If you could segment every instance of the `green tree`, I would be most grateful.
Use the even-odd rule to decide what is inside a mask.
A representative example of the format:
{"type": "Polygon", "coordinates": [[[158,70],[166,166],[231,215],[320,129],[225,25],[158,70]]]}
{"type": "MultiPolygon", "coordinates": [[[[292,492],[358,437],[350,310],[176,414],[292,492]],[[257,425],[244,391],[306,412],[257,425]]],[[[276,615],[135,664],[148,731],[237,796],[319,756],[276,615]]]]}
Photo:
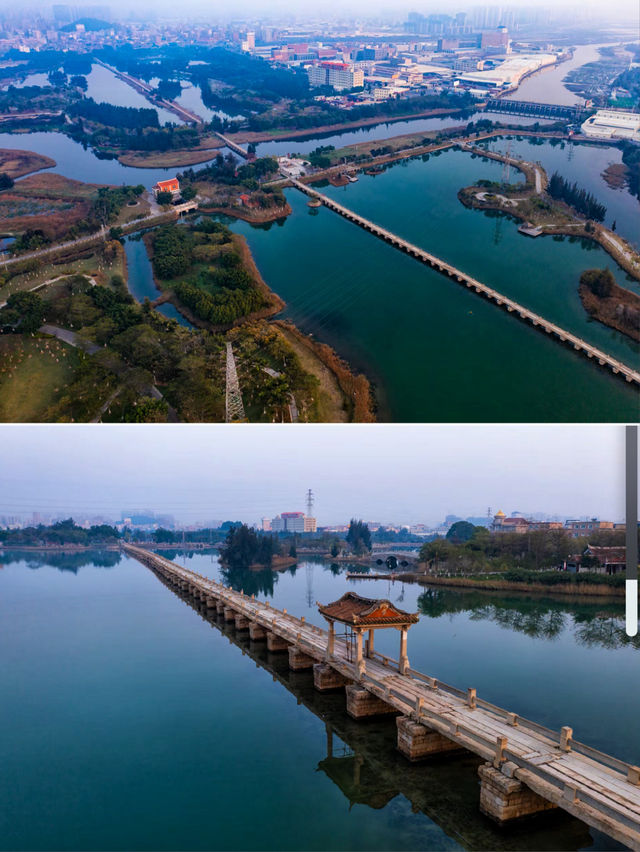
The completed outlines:
{"type": "Polygon", "coordinates": [[[580,284],[586,286],[595,295],[601,298],[607,298],[611,295],[616,285],[615,279],[610,269],[592,269],[582,272],[580,279],[580,284]]]}
{"type": "Polygon", "coordinates": [[[457,521],[451,526],[446,535],[447,540],[452,541],[457,543],[469,541],[473,536],[476,529],[475,525],[466,521],[457,521]]]}
{"type": "Polygon", "coordinates": [[[35,332],[42,324],[45,312],[44,302],[36,293],[28,292],[17,292],[8,297],[6,306],[0,310],[0,326],[11,330],[15,332],[29,334],[35,332]]]}
{"type": "Polygon", "coordinates": [[[367,524],[361,520],[351,519],[349,529],[346,538],[347,541],[356,555],[361,555],[371,551],[371,535],[367,524]]]}
{"type": "Polygon", "coordinates": [[[156,198],[158,204],[162,205],[166,205],[172,202],[173,197],[171,192],[162,191],[157,193],[156,198]]]}

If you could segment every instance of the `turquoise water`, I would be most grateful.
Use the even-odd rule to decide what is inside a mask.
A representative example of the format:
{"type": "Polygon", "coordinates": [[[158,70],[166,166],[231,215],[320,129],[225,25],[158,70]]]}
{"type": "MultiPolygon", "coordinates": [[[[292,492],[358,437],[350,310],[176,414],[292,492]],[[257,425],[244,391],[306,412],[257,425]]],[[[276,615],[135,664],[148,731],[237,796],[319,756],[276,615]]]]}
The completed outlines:
{"type": "MultiPolygon", "coordinates": [[[[458,189],[481,178],[500,181],[503,165],[494,161],[484,161],[464,152],[449,150],[425,163],[418,159],[404,162],[375,177],[362,175],[357,183],[338,188],[329,185],[322,190],[348,207],[442,258],[460,269],[624,361],[638,365],[639,346],[626,336],[589,319],[577,294],[580,274],[586,267],[610,268],[622,286],[627,276],[598,244],[567,238],[558,241],[548,237],[533,239],[517,233],[518,222],[465,208],[457,199],[458,189]]],[[[521,174],[516,172],[511,181],[522,180],[521,174]]]]}
{"type": "MultiPolygon", "coordinates": [[[[324,208],[311,210],[300,193],[291,189],[286,193],[294,213],[285,220],[261,228],[237,221],[231,227],[246,236],[264,279],[287,303],[286,314],[304,331],[331,345],[374,382],[381,420],[421,422],[518,421],[635,421],[638,415],[638,392],[583,358],[324,208]]],[[[516,222],[464,208],[457,199],[458,188],[479,178],[500,176],[500,166],[451,151],[427,162],[406,161],[377,177],[364,176],[343,190],[326,185],[322,191],[537,310],[633,365],[638,363],[638,346],[616,332],[587,319],[576,292],[581,270],[597,265],[611,267],[621,281],[625,280],[607,255],[590,244],[541,238],[532,241],[518,234],[516,222]]]]}
{"type": "MultiPolygon", "coordinates": [[[[432,850],[524,850],[617,849],[617,844],[561,813],[501,832],[478,813],[477,760],[471,756],[412,767],[396,752],[394,720],[358,723],[345,716],[343,696],[316,694],[310,673],[289,673],[286,655],[273,655],[213,619],[204,619],[137,562],[112,552],[57,555],[4,553],[0,584],[0,652],[6,664],[0,670],[0,725],[11,734],[0,739],[0,848],[9,849],[432,850]]],[[[421,610],[420,622],[409,631],[411,664],[459,687],[476,686],[479,695],[553,727],[572,724],[576,737],[632,761],[640,759],[633,708],[640,698],[636,674],[638,649],[623,638],[621,604],[435,592],[397,583],[346,580],[342,570],[318,561],[281,574],[223,575],[223,579],[317,622],[315,600],[330,601],[351,587],[371,596],[387,596],[407,610],[421,610]],[[616,724],[603,724],[615,706],[616,724]]],[[[219,579],[219,567],[213,554],[175,555],[180,563],[219,579]]],[[[378,648],[395,652],[395,641],[380,631],[378,648]]]]}
{"type": "MultiPolygon", "coordinates": [[[[421,422],[595,422],[636,421],[640,412],[637,391],[587,360],[325,209],[311,210],[298,190],[286,191],[293,213],[286,220],[257,227],[237,221],[231,227],[246,236],[264,280],[288,303],[285,312],[302,330],[329,344],[373,382],[381,420],[421,422]]],[[[638,344],[587,317],[576,290],[582,270],[596,266],[611,268],[621,285],[630,283],[614,263],[596,244],[544,237],[532,240],[517,234],[517,222],[464,208],[457,199],[458,188],[482,178],[500,179],[501,165],[450,150],[426,161],[404,161],[375,177],[363,175],[345,188],[323,187],[326,193],[438,255],[636,368],[639,362],[638,344]]],[[[56,171],[86,181],[151,185],[176,170],[127,168],[114,160],[102,160],[60,133],[0,134],[0,146],[37,151],[57,159],[56,171]]],[[[605,201],[601,161],[589,172],[588,157],[604,149],[574,147],[582,171],[591,174],[596,194],[605,201]]],[[[141,254],[132,259],[129,287],[145,296],[150,285],[148,266],[141,254]]],[[[618,230],[625,235],[632,229],[634,199],[616,194],[618,230]]],[[[537,159],[562,163],[575,174],[567,153],[547,144],[533,147],[537,159]]]]}
{"type": "Polygon", "coordinates": [[[569,144],[565,142],[554,146],[548,143],[535,144],[527,138],[513,139],[489,140],[489,149],[505,153],[509,145],[512,154],[530,162],[540,162],[550,177],[556,170],[569,180],[590,192],[608,208],[604,223],[610,227],[615,220],[617,232],[637,247],[640,247],[640,205],[637,198],[631,195],[626,188],[615,189],[609,186],[601,175],[610,164],[621,164],[623,155],[619,148],[603,145],[569,144]]]}

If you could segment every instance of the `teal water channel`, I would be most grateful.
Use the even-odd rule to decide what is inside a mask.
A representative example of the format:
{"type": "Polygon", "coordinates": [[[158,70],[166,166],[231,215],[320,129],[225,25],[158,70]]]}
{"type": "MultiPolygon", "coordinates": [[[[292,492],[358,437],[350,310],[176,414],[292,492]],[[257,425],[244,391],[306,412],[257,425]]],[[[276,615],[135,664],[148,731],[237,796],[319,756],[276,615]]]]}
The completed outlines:
{"type": "MultiPolygon", "coordinates": [[[[127,266],[127,279],[128,289],[138,302],[143,303],[147,298],[152,302],[162,294],[154,280],[152,267],[144,242],[139,235],[124,238],[124,244],[127,266]]],[[[156,310],[168,318],[176,320],[180,325],[190,328],[195,328],[176,308],[172,303],[167,302],[157,306],[156,310]]]]}
{"type": "MultiPolygon", "coordinates": [[[[619,850],[619,845],[560,812],[500,831],[478,812],[478,760],[469,754],[412,767],[396,751],[393,719],[355,723],[345,713],[344,696],[316,693],[310,672],[290,673],[286,655],[272,654],[214,617],[204,618],[138,562],[113,552],[54,554],[4,552],[0,584],[0,651],[5,664],[0,670],[0,723],[5,734],[0,740],[0,848],[7,850],[346,850],[619,850]]],[[[346,580],[347,567],[307,561],[286,572],[222,572],[213,553],[172,554],[168,557],[320,624],[314,601],[329,602],[351,588],[369,596],[389,597],[403,609],[420,612],[420,621],[410,630],[408,648],[412,666],[461,688],[474,685],[482,697],[551,727],[572,725],[575,737],[627,760],[640,761],[635,709],[640,699],[637,671],[639,647],[624,635],[622,603],[599,599],[582,601],[433,590],[397,582],[346,580]]],[[[397,631],[378,631],[378,650],[396,655],[397,631]]]]}
{"type": "MultiPolygon", "coordinates": [[[[286,193],[294,213],[284,221],[258,228],[238,221],[232,227],[246,236],[265,280],[287,302],[287,315],[303,330],[327,342],[374,381],[381,419],[399,421],[609,421],[638,419],[638,391],[551,339],[324,208],[310,209],[301,193],[291,189],[286,193]]],[[[607,254],[593,243],[543,237],[534,240],[518,234],[516,221],[465,208],[456,197],[458,189],[481,178],[500,180],[502,165],[449,150],[425,163],[420,159],[400,163],[377,177],[360,174],[358,182],[341,189],[326,185],[321,190],[361,214],[413,242],[637,368],[639,346],[621,334],[589,319],[581,304],[577,287],[582,270],[593,267],[610,267],[622,285],[627,278],[607,254]]]]}

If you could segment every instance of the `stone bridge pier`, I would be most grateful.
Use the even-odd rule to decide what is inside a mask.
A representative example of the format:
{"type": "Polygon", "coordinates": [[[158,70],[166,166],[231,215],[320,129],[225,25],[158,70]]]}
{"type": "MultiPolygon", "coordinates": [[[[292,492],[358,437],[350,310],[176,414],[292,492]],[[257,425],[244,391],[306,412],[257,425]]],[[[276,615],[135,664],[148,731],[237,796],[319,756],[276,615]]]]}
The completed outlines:
{"type": "Polygon", "coordinates": [[[479,767],[479,775],[481,780],[480,797],[480,811],[496,822],[502,824],[557,808],[557,806],[531,790],[513,775],[518,767],[514,763],[506,762],[499,769],[489,762],[479,767]]]}

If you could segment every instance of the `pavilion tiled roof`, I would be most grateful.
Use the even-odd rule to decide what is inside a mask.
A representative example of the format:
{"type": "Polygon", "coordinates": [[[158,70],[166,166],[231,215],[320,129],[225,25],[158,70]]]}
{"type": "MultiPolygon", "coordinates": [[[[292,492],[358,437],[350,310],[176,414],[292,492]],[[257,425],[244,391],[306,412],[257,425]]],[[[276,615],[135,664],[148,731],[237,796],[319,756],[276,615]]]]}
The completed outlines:
{"type": "Polygon", "coordinates": [[[346,624],[367,626],[372,625],[386,625],[390,626],[411,624],[417,622],[419,618],[418,613],[409,613],[398,608],[392,603],[385,599],[371,599],[363,597],[353,592],[347,592],[338,600],[325,605],[319,605],[319,612],[326,618],[339,621],[346,624]]]}
{"type": "Polygon", "coordinates": [[[626,546],[598,546],[588,545],[588,552],[598,560],[601,565],[612,564],[624,564],[626,560],[626,546]]]}

